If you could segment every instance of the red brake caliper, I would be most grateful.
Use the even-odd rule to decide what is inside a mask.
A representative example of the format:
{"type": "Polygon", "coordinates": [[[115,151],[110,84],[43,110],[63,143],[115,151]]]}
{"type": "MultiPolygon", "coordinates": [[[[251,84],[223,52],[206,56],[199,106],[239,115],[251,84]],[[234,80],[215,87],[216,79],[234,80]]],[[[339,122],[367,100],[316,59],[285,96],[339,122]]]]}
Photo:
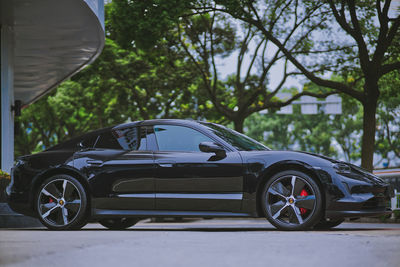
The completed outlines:
{"type": "Polygon", "coordinates": [[[49,203],[52,203],[53,201],[53,200],[50,196],[49,198],[49,203]]]}
{"type": "MultiPolygon", "coordinates": [[[[300,194],[300,196],[308,196],[308,194],[306,190],[304,189],[303,188],[300,194]]],[[[300,208],[300,211],[302,215],[306,213],[307,211],[308,210],[304,208],[300,208]]]]}

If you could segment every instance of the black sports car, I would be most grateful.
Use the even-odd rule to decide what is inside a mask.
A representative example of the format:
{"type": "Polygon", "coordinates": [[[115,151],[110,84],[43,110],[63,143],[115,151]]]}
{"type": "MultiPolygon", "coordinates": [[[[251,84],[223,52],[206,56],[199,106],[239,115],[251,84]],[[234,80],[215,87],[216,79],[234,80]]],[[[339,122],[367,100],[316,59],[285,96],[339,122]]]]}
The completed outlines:
{"type": "Polygon", "coordinates": [[[393,193],[389,185],[377,177],[356,166],[311,153],[288,151],[275,151],[244,135],[217,124],[183,120],[150,120],[124,124],[91,132],[58,145],[36,154],[20,157],[12,172],[12,180],[6,191],[10,207],[17,212],[39,218],[44,225],[51,229],[79,229],[88,222],[98,222],[111,229],[122,229],[132,226],[140,219],[154,217],[265,217],[277,228],[285,230],[301,230],[313,228],[329,228],[338,225],[347,217],[376,216],[390,213],[387,203],[393,193]]]}

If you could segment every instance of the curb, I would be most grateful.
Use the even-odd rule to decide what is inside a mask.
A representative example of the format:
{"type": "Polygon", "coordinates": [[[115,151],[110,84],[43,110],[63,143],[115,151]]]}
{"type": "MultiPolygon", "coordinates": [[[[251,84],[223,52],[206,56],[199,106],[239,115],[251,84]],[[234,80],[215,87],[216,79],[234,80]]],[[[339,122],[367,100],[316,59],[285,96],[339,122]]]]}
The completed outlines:
{"type": "Polygon", "coordinates": [[[0,228],[15,228],[34,227],[38,227],[42,226],[42,225],[38,219],[31,217],[25,216],[21,214],[15,213],[15,212],[11,210],[7,203],[0,202],[0,228]]]}

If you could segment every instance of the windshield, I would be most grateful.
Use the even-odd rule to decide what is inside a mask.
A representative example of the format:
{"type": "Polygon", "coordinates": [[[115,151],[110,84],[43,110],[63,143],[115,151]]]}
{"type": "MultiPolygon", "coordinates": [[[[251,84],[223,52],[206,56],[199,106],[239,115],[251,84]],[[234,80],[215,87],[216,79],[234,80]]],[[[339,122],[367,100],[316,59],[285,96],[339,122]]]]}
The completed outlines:
{"type": "Polygon", "coordinates": [[[234,147],[239,151],[270,150],[269,148],[245,135],[220,125],[211,123],[199,122],[209,128],[212,132],[225,141],[234,147]]]}

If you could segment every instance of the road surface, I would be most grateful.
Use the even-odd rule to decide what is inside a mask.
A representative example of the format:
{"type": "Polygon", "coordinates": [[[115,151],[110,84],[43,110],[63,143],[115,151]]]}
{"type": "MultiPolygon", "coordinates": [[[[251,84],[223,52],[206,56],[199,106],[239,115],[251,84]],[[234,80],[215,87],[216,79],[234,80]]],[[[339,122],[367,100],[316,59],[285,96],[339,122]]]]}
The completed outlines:
{"type": "Polygon", "coordinates": [[[327,231],[286,232],[277,230],[263,219],[216,220],[197,220],[175,223],[151,223],[148,219],[125,231],[110,231],[97,224],[90,224],[80,231],[50,231],[43,228],[29,229],[0,229],[0,266],[41,266],[58,267],[67,266],[71,267],[84,266],[96,267],[101,266],[164,266],[230,266],[297,266],[400,266],[400,224],[374,224],[344,223],[333,230],[327,231]]]}

